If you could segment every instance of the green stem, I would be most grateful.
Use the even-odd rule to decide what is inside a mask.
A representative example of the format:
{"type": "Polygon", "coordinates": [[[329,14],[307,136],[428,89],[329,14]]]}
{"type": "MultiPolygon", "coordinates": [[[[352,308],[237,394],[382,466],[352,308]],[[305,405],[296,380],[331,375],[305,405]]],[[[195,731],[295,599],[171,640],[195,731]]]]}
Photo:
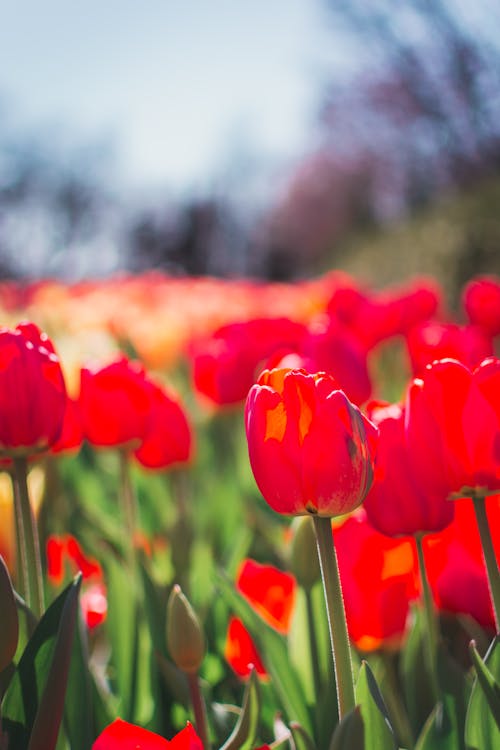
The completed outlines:
{"type": "Polygon", "coordinates": [[[351,657],[340,578],[331,525],[331,518],[313,516],[314,525],[324,590],[328,619],[333,660],[336,678],[339,713],[339,721],[351,710],[355,707],[355,698],[351,657]]]}
{"type": "Polygon", "coordinates": [[[124,520],[125,534],[125,552],[132,576],[136,576],[137,566],[137,559],[135,543],[135,536],[137,524],[136,499],[131,480],[128,455],[124,449],[119,451],[120,460],[121,500],[124,520]]]}
{"type": "Polygon", "coordinates": [[[18,545],[18,561],[21,573],[21,582],[24,598],[36,617],[40,618],[44,610],[43,584],[39,541],[37,528],[30,502],[27,481],[27,459],[23,457],[17,457],[13,459],[14,469],[13,487],[14,491],[14,502],[16,521],[16,533],[18,545]]]}
{"type": "Polygon", "coordinates": [[[422,541],[423,535],[419,533],[415,535],[420,578],[422,589],[423,605],[427,631],[426,643],[428,644],[427,656],[429,669],[431,677],[435,700],[437,701],[440,696],[437,665],[438,626],[433,599],[428,579],[425,564],[422,541]]]}
{"type": "Polygon", "coordinates": [[[311,587],[307,587],[304,591],[305,594],[309,641],[311,668],[313,678],[315,698],[316,705],[319,703],[321,696],[321,681],[319,665],[319,658],[318,645],[315,624],[315,618],[313,608],[311,587]]]}
{"type": "Polygon", "coordinates": [[[487,516],[485,500],[484,496],[476,494],[472,498],[478,527],[481,540],[484,559],[486,567],[490,592],[494,611],[496,630],[498,634],[500,630],[500,580],[499,571],[487,516]]]}
{"type": "Polygon", "coordinates": [[[200,687],[199,678],[197,673],[189,673],[187,676],[191,700],[195,721],[195,729],[201,740],[204,750],[209,750],[210,746],[206,708],[204,699],[200,687]]]}

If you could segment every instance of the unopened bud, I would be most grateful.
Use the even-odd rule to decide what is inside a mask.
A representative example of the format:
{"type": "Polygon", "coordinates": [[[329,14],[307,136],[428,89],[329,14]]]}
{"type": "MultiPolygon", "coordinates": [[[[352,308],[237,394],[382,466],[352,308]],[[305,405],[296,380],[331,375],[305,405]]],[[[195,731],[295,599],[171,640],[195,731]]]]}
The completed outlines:
{"type": "Polygon", "coordinates": [[[8,570],[2,557],[0,554],[0,609],[1,613],[0,622],[0,673],[11,663],[17,648],[19,633],[19,624],[17,608],[13,589],[8,570]]]}
{"type": "Polygon", "coordinates": [[[315,532],[312,519],[308,516],[296,517],[292,526],[292,530],[293,534],[290,551],[290,569],[295,576],[299,585],[307,591],[319,580],[321,575],[318,557],[315,532]]]}
{"type": "Polygon", "coordinates": [[[183,671],[190,674],[198,672],[205,654],[205,641],[204,634],[198,619],[193,609],[181,590],[180,586],[175,584],[169,598],[167,608],[167,646],[171,657],[177,666],[183,671]]]}

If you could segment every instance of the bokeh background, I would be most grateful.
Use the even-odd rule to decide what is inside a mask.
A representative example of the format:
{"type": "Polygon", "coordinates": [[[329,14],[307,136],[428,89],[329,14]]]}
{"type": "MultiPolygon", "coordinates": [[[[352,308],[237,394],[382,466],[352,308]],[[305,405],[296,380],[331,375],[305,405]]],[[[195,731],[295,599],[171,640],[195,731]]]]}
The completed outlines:
{"type": "Polygon", "coordinates": [[[295,280],[338,267],[377,287],[418,274],[432,274],[442,283],[452,307],[464,282],[477,273],[500,273],[500,6],[492,0],[410,0],[404,3],[378,0],[256,0],[235,3],[228,0],[163,0],[68,3],[61,0],[0,2],[0,277],[13,279],[55,277],[71,281],[154,268],[168,273],[295,280]]]}

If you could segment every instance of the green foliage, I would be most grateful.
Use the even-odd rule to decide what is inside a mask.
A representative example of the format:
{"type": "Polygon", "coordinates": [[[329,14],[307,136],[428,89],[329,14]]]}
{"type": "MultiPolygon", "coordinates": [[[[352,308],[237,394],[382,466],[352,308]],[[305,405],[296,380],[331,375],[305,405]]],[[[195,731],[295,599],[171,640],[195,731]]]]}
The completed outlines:
{"type": "Polygon", "coordinates": [[[473,660],[477,677],[474,683],[466,717],[465,728],[465,739],[467,750],[495,750],[500,744],[499,704],[500,688],[500,643],[498,635],[492,643],[483,662],[474,648],[473,651],[473,660]]]}
{"type": "Polygon", "coordinates": [[[53,750],[56,745],[62,719],[74,636],[77,619],[78,595],[81,580],[79,575],[59,596],[52,604],[42,618],[24,651],[2,702],[2,716],[3,726],[9,738],[9,750],[53,750]]]}

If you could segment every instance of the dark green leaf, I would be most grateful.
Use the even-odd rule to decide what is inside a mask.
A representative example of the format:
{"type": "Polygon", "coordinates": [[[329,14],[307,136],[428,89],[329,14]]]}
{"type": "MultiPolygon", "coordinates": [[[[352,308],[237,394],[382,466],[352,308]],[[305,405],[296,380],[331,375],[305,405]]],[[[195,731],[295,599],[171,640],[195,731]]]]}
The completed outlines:
{"type": "Polygon", "coordinates": [[[364,729],[365,745],[372,750],[384,750],[396,747],[395,737],[392,729],[385,704],[374,676],[367,662],[363,661],[360,670],[356,687],[356,703],[360,706],[364,729]]]}
{"type": "Polygon", "coordinates": [[[312,740],[308,734],[301,725],[295,722],[290,722],[290,729],[295,747],[295,750],[315,750],[315,746],[312,740]]]}
{"type": "Polygon", "coordinates": [[[333,734],[329,748],[329,750],[365,750],[364,731],[364,723],[361,714],[361,710],[360,706],[356,706],[353,710],[346,714],[337,726],[333,734]]]}
{"type": "Polygon", "coordinates": [[[463,747],[463,736],[459,730],[455,708],[455,703],[452,697],[447,694],[443,699],[435,708],[428,719],[418,740],[415,750],[458,750],[463,747]]]}
{"type": "MultiPolygon", "coordinates": [[[[497,750],[500,746],[500,731],[489,698],[493,698],[492,693],[498,698],[498,686],[500,682],[500,640],[498,635],[493,641],[485,657],[483,666],[479,668],[478,675],[473,687],[467,711],[465,726],[465,738],[467,750],[497,750]]],[[[476,671],[478,669],[475,661],[476,671]]]]}
{"type": "Polygon", "coordinates": [[[20,660],[15,674],[9,686],[2,705],[3,726],[9,737],[9,750],[51,750],[55,747],[62,718],[78,607],[78,594],[81,580],[80,575],[58,596],[41,619],[20,660]]]}
{"type": "Polygon", "coordinates": [[[75,632],[67,690],[67,698],[65,706],[65,727],[67,736],[71,746],[71,750],[88,750],[98,733],[94,725],[91,677],[88,665],[89,657],[86,627],[80,614],[75,632]]]}
{"type": "Polygon", "coordinates": [[[252,670],[245,691],[241,712],[233,731],[220,750],[250,750],[253,746],[257,734],[260,715],[260,705],[259,686],[255,670],[252,670]]]}
{"type": "Polygon", "coordinates": [[[500,685],[492,674],[479,655],[472,641],[470,648],[470,652],[477,677],[478,685],[481,689],[485,697],[492,715],[500,731],[500,685]]]}

